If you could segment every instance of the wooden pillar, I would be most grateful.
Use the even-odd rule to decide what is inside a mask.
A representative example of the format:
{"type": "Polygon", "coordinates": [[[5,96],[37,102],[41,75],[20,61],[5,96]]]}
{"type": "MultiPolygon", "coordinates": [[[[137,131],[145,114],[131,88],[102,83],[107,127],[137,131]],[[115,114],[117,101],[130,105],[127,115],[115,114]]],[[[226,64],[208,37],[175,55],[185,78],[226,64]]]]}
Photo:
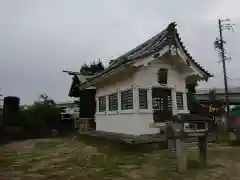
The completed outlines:
{"type": "Polygon", "coordinates": [[[206,166],[207,164],[207,136],[205,135],[206,136],[202,136],[198,137],[198,141],[199,153],[200,163],[201,161],[202,165],[206,166]]]}
{"type": "Polygon", "coordinates": [[[138,85],[133,85],[133,109],[136,114],[139,110],[139,97],[138,99],[139,95],[138,89],[141,87],[138,85]]]}
{"type": "Polygon", "coordinates": [[[186,89],[184,93],[183,91],[183,99],[184,111],[186,112],[190,111],[188,109],[187,94],[187,90],[186,89]]]}
{"type": "Polygon", "coordinates": [[[149,84],[147,96],[148,100],[148,107],[150,111],[153,111],[152,102],[152,86],[150,85],[149,84]]]}
{"type": "Polygon", "coordinates": [[[180,138],[176,139],[176,147],[177,163],[177,168],[178,172],[186,172],[187,170],[187,149],[185,144],[183,140],[184,139],[178,139],[180,138]]]}
{"type": "Polygon", "coordinates": [[[173,88],[171,91],[172,106],[172,115],[176,115],[177,113],[177,109],[176,105],[177,107],[176,100],[176,90],[173,88]]]}

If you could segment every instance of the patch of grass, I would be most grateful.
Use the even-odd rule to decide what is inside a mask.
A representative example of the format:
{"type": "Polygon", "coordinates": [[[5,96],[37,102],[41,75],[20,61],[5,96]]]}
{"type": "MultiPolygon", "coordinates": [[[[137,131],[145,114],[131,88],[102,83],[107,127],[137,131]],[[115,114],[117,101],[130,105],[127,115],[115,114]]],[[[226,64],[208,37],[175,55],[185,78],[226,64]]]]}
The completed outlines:
{"type": "Polygon", "coordinates": [[[16,158],[1,158],[0,161],[0,169],[7,169],[8,168],[14,163],[15,159],[16,158]]]}
{"type": "Polygon", "coordinates": [[[19,155],[15,152],[10,153],[8,152],[9,153],[0,152],[1,153],[0,160],[0,169],[7,169],[14,164],[14,163],[19,157],[19,155]]]}
{"type": "Polygon", "coordinates": [[[188,162],[187,167],[190,169],[200,169],[205,167],[197,160],[193,160],[189,159],[188,162]]]}
{"type": "Polygon", "coordinates": [[[219,180],[223,177],[227,177],[227,179],[234,179],[232,175],[236,177],[240,177],[240,173],[237,169],[240,165],[239,149],[234,147],[232,148],[224,148],[219,145],[211,147],[209,151],[209,164],[207,168],[203,168],[198,161],[198,156],[197,149],[190,151],[188,164],[189,168],[187,173],[179,174],[176,170],[176,162],[174,158],[168,151],[159,149],[146,151],[142,150],[140,146],[131,147],[120,143],[96,139],[84,138],[74,138],[68,137],[58,139],[36,140],[26,143],[14,144],[10,146],[0,147],[0,152],[2,156],[0,158],[0,174],[5,177],[1,179],[11,179],[15,178],[26,179],[54,179],[84,179],[88,180],[109,179],[125,180],[140,179],[159,179],[163,180],[168,179],[176,180],[181,179],[186,179],[190,180],[197,179],[206,180],[204,179],[219,180]],[[26,144],[32,148],[27,148],[21,145],[26,144]]]}
{"type": "Polygon", "coordinates": [[[53,148],[57,148],[57,146],[61,144],[61,142],[55,141],[51,141],[53,142],[49,141],[51,142],[45,141],[47,142],[43,141],[39,141],[41,142],[36,142],[35,144],[35,148],[38,149],[44,150],[48,149],[46,150],[53,148]]]}

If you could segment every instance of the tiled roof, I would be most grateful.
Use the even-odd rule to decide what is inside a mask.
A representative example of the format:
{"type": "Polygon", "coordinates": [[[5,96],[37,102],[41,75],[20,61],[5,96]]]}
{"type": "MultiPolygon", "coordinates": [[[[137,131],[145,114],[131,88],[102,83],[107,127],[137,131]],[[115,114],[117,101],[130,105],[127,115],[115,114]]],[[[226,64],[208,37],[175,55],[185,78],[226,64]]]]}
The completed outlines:
{"type": "Polygon", "coordinates": [[[119,57],[112,62],[110,66],[103,71],[97,74],[88,80],[87,82],[83,83],[84,84],[95,79],[100,77],[105,74],[130,61],[146,57],[155,53],[159,51],[165,47],[167,45],[173,44],[175,39],[178,41],[184,52],[189,58],[190,61],[194,64],[204,73],[206,78],[211,77],[212,75],[198,63],[196,62],[188,52],[182,42],[178,32],[177,31],[176,27],[176,23],[173,22],[168,25],[167,28],[155,36],[128,52],[119,57]]]}

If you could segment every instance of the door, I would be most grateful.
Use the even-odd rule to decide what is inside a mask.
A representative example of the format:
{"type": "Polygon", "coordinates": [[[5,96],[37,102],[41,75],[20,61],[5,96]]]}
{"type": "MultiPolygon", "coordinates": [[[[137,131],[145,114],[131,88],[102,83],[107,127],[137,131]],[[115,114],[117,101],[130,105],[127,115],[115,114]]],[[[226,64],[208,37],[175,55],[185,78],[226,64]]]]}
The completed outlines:
{"type": "Polygon", "coordinates": [[[172,103],[171,94],[171,90],[162,88],[153,88],[152,91],[152,98],[153,114],[153,118],[154,122],[164,122],[168,120],[171,120],[172,114],[172,103]]]}
{"type": "Polygon", "coordinates": [[[96,109],[96,103],[95,98],[96,90],[94,89],[88,89],[81,91],[80,98],[80,118],[87,118],[89,123],[89,127],[92,129],[95,129],[96,125],[95,124],[95,118],[94,120],[96,109]]]}

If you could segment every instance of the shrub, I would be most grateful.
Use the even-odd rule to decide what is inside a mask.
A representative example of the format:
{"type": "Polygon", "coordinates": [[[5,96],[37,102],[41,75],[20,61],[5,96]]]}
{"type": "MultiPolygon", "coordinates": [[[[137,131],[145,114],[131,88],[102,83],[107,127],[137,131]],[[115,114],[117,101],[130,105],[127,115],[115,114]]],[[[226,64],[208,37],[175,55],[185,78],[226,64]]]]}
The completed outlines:
{"type": "Polygon", "coordinates": [[[37,102],[30,106],[26,109],[20,111],[21,124],[23,128],[26,132],[27,137],[42,137],[49,136],[51,133],[52,129],[60,129],[61,122],[60,117],[60,109],[55,106],[57,105],[53,104],[41,103],[37,102]]]}

